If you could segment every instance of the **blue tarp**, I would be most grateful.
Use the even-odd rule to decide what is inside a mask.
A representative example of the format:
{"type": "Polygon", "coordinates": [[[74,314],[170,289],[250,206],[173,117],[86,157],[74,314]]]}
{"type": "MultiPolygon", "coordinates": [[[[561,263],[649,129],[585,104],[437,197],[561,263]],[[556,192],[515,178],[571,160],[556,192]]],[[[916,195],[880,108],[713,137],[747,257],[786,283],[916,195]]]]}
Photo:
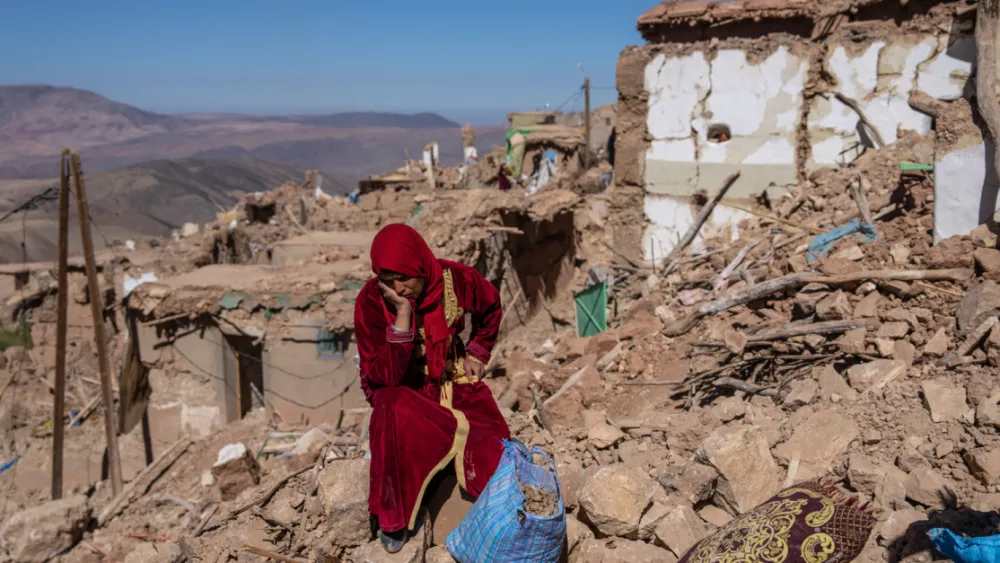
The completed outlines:
{"type": "Polygon", "coordinates": [[[860,237],[861,242],[869,243],[874,242],[877,238],[874,225],[863,223],[859,220],[854,220],[829,232],[817,235],[813,238],[808,248],[807,261],[811,263],[825,255],[838,240],[854,233],[861,233],[865,236],[860,237]]]}
{"type": "Polygon", "coordinates": [[[940,553],[957,563],[994,563],[1000,560],[1000,535],[974,538],[967,538],[956,534],[950,530],[942,528],[936,528],[929,531],[928,535],[940,553]]]}

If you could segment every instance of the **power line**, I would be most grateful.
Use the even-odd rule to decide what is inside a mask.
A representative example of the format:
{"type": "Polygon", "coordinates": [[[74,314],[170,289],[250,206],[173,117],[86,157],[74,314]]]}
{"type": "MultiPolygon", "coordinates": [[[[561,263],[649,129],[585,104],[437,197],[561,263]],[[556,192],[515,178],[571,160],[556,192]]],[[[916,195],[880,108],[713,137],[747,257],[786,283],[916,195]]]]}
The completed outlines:
{"type": "Polygon", "coordinates": [[[37,194],[14,209],[0,217],[0,222],[3,222],[15,214],[26,211],[37,209],[40,204],[57,200],[58,198],[58,188],[52,187],[37,194]]]}

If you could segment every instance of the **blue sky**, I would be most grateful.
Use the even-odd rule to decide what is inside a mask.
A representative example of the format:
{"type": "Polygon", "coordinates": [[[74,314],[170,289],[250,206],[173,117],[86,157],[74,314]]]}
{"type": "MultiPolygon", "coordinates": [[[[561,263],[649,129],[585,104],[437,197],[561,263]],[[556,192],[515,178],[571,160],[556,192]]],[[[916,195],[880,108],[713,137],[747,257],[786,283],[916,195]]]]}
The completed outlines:
{"type": "MultiPolygon", "coordinates": [[[[658,0],[570,0],[485,2],[445,0],[285,0],[93,0],[81,3],[64,0],[6,0],[0,26],[0,84],[43,83],[89,89],[113,99],[159,112],[315,113],[353,110],[434,111],[454,119],[482,124],[499,123],[507,111],[560,105],[578,89],[585,75],[576,66],[581,63],[593,81],[595,105],[613,102],[616,60],[623,47],[643,42],[635,29],[636,18],[658,0]]],[[[582,98],[566,105],[565,109],[582,109],[582,98]]]]}

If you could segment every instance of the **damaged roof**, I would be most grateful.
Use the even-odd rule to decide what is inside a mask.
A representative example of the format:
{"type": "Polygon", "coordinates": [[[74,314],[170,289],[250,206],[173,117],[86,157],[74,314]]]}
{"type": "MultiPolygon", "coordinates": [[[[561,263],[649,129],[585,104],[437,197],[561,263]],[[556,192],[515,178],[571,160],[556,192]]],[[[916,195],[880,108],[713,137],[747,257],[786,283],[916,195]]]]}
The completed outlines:
{"type": "MultiPolygon", "coordinates": [[[[309,263],[286,267],[259,265],[212,265],[179,275],[139,285],[134,291],[136,299],[130,299],[130,307],[142,310],[143,314],[157,318],[183,313],[190,313],[192,317],[202,313],[217,314],[222,308],[228,308],[225,302],[241,296],[247,300],[270,308],[307,307],[313,304],[322,305],[326,295],[342,291],[356,291],[363,284],[355,279],[367,274],[368,268],[364,260],[343,260],[331,263],[309,263]]],[[[235,299],[236,307],[244,299],[235,299]]]]}
{"type": "MultiPolygon", "coordinates": [[[[894,0],[734,0],[723,1],[702,0],[668,0],[655,6],[640,16],[637,21],[637,28],[648,42],[664,41],[663,28],[686,28],[708,25],[715,27],[743,23],[758,23],[762,20],[779,20],[804,19],[819,22],[834,15],[856,12],[858,8],[883,3],[893,2],[898,7],[905,6],[905,2],[894,0]]],[[[946,4],[948,0],[941,0],[935,3],[946,4]]]]}
{"type": "Polygon", "coordinates": [[[574,150],[585,145],[585,139],[583,134],[579,129],[563,125],[536,125],[530,127],[530,132],[525,135],[527,145],[548,144],[554,145],[565,150],[574,150]]]}

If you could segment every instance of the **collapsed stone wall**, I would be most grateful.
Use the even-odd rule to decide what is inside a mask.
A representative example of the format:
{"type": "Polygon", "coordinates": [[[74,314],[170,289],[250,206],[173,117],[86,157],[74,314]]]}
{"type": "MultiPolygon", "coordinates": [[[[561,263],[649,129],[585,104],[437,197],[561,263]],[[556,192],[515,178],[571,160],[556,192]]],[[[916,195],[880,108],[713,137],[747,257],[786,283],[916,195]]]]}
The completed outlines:
{"type": "MultiPolygon", "coordinates": [[[[772,200],[805,181],[811,173],[821,169],[848,166],[867,149],[897,142],[901,130],[929,133],[934,119],[909,107],[910,94],[921,90],[937,100],[954,100],[969,96],[975,53],[971,17],[954,15],[954,6],[940,5],[917,17],[901,21],[858,21],[844,24],[818,41],[792,27],[762,36],[702,39],[686,43],[653,44],[625,49],[618,63],[619,119],[616,146],[616,179],[628,190],[641,194],[647,224],[639,238],[634,234],[621,246],[642,248],[646,260],[665,257],[699,212],[690,199],[696,192],[716,192],[729,174],[740,170],[741,176],[726,197],[744,200],[763,195],[772,200]],[[852,103],[856,104],[878,131],[868,132],[852,103]]],[[[719,205],[702,230],[706,237],[721,235],[736,239],[736,224],[749,216],[737,208],[719,205]]]]}

